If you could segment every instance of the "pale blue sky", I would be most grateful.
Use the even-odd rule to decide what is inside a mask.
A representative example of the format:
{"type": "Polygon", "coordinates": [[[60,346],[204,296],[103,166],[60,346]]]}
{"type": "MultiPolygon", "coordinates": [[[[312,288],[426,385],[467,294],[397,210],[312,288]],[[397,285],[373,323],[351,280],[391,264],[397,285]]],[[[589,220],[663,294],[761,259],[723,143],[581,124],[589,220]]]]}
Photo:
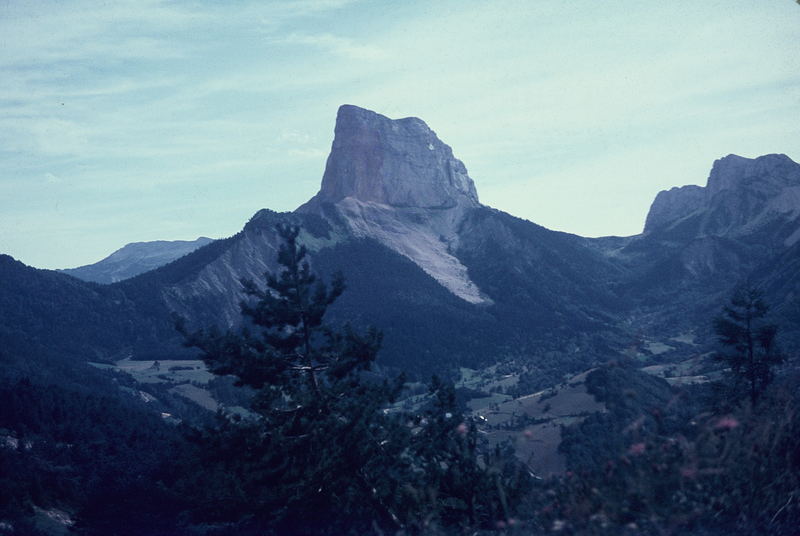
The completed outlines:
{"type": "Polygon", "coordinates": [[[800,161],[800,7],[793,0],[579,1],[355,1],[339,0],[204,2],[143,0],[103,2],[0,1],[0,250],[36,267],[68,267],[95,262],[130,241],[226,236],[237,232],[257,209],[292,210],[317,192],[331,141],[336,110],[343,102],[366,107],[392,117],[418,116],[426,121],[465,163],[484,203],[548,227],[587,236],[639,233],[649,204],[659,190],[682,184],[704,184],[713,160],[730,153],[751,157],[778,151],[800,161]]]}

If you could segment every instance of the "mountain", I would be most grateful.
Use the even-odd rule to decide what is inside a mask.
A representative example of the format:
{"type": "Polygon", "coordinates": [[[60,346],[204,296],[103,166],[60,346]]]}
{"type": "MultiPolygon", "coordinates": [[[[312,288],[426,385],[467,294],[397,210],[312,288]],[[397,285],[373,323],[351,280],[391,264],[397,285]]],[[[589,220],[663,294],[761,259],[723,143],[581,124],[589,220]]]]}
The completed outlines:
{"type": "Polygon", "coordinates": [[[589,329],[605,327],[608,313],[619,305],[603,283],[617,271],[604,258],[585,246],[579,237],[551,231],[480,204],[475,186],[464,165],[424,122],[416,118],[392,120],[374,112],[351,106],[342,106],[338,113],[334,139],[319,193],[296,212],[303,214],[316,214],[332,224],[343,227],[350,236],[373,240],[411,261],[453,295],[500,320],[505,325],[525,325],[528,332],[542,332],[570,321],[589,329]]]}
{"type": "Polygon", "coordinates": [[[314,213],[326,218],[342,221],[352,236],[371,238],[411,260],[455,295],[471,303],[486,303],[490,301],[470,279],[465,266],[454,256],[452,250],[457,240],[457,229],[467,212],[480,206],[475,186],[464,165],[424,122],[416,118],[392,120],[374,112],[345,104],[338,111],[334,139],[319,193],[297,211],[301,213],[314,213]]]}
{"type": "MultiPolygon", "coordinates": [[[[641,235],[591,239],[554,231],[481,204],[466,167],[421,119],[394,119],[348,104],[338,110],[332,145],[319,192],[291,214],[259,210],[237,235],[208,244],[165,264],[103,288],[45,271],[26,272],[29,278],[55,285],[53,293],[78,292],[76,299],[58,300],[65,317],[48,310],[46,317],[61,341],[72,329],[85,334],[82,352],[93,359],[109,359],[123,351],[138,359],[187,354],[172,326],[176,314],[186,319],[190,327],[216,326],[225,329],[241,325],[242,278],[263,282],[263,273],[277,269],[278,224],[299,225],[314,269],[326,277],[341,270],[349,288],[330,311],[333,321],[376,326],[386,334],[379,362],[422,377],[466,366],[477,368],[503,362],[543,382],[615,357],[642,337],[665,339],[693,331],[701,343],[708,340],[710,321],[737,282],[749,278],[764,285],[784,318],[793,319],[800,283],[792,267],[800,265],[799,166],[782,154],[749,159],[731,155],[715,162],[706,186],[686,186],[657,194],[641,235]],[[103,312],[93,326],[82,330],[82,304],[94,309],[103,312]],[[93,344],[95,329],[100,342],[105,329],[114,344],[93,344]]],[[[146,244],[126,247],[102,262],[111,267],[113,259],[139,265],[178,249],[146,244]]],[[[34,313],[24,313],[17,332],[46,337],[34,313]]],[[[38,292],[36,284],[19,288],[9,307],[24,310],[25,292],[38,292]]],[[[45,308],[48,293],[37,293],[35,302],[45,308]]]]}
{"type": "Polygon", "coordinates": [[[74,268],[64,269],[60,271],[83,280],[106,284],[123,280],[166,264],[212,242],[212,238],[200,237],[193,241],[158,241],[129,243],[105,258],[93,264],[74,268]]]}
{"type": "Polygon", "coordinates": [[[710,236],[736,238],[761,234],[770,244],[790,246],[800,240],[797,221],[800,217],[800,167],[785,155],[773,154],[750,159],[731,154],[714,162],[706,187],[690,186],[663,191],[658,194],[648,214],[644,230],[644,234],[656,234],[666,237],[701,238],[710,236]]]}
{"type": "Polygon", "coordinates": [[[774,305],[776,321],[783,326],[785,346],[800,349],[800,318],[797,301],[800,282],[797,277],[800,256],[800,166],[784,154],[769,154],[752,159],[731,154],[714,162],[706,186],[687,186],[660,192],[653,203],[642,234],[629,238],[627,244],[617,252],[617,258],[630,266],[633,274],[629,286],[631,299],[639,305],[639,313],[649,316],[649,324],[657,329],[697,324],[717,313],[734,285],[746,280],[765,288],[769,303],[774,305]]]}
{"type": "Polygon", "coordinates": [[[463,163],[454,157],[451,148],[442,142],[422,120],[413,117],[393,120],[369,110],[350,105],[342,105],[338,111],[332,147],[327,163],[320,192],[301,209],[327,202],[336,203],[346,198],[353,198],[365,203],[374,203],[401,208],[446,209],[461,205],[474,207],[479,205],[476,189],[463,163]]]}
{"type": "Polygon", "coordinates": [[[333,143],[319,193],[292,214],[260,210],[235,237],[199,250],[171,264],[117,284],[145,308],[156,306],[187,318],[191,326],[233,326],[241,322],[239,303],[244,298],[238,281],[244,278],[260,281],[264,272],[275,269],[279,239],[274,227],[281,222],[302,226],[301,238],[310,250],[312,267],[324,274],[343,271],[349,288],[331,311],[335,321],[374,325],[385,332],[381,363],[421,374],[439,373],[458,366],[483,366],[501,360],[518,360],[534,364],[546,352],[551,367],[578,369],[586,363],[610,357],[626,339],[616,320],[623,305],[615,294],[614,281],[620,277],[620,268],[580,237],[552,231],[482,205],[465,166],[422,120],[411,118],[394,120],[361,108],[345,105],[338,112],[333,143]]]}

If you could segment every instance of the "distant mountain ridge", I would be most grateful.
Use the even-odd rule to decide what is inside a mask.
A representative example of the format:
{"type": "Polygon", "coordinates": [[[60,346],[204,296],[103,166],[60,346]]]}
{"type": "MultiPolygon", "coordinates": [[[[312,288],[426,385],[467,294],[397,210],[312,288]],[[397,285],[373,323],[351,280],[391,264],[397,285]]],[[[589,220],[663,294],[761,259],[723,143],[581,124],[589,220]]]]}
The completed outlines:
{"type": "Polygon", "coordinates": [[[118,282],[135,276],[141,273],[157,268],[212,242],[212,238],[200,237],[192,241],[157,241],[129,243],[102,260],[92,264],[79,267],[58,270],[83,280],[106,284],[118,282]]]}

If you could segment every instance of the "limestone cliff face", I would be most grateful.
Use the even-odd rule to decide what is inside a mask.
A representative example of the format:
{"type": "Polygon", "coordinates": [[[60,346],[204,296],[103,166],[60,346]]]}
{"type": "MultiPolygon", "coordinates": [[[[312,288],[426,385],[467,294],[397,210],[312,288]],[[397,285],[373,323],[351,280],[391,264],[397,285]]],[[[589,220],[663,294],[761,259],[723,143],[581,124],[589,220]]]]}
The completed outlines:
{"type": "Polygon", "coordinates": [[[422,120],[415,118],[393,120],[371,111],[350,105],[342,105],[338,111],[334,139],[319,193],[307,205],[323,202],[336,203],[348,197],[364,202],[372,202],[400,208],[422,208],[433,209],[452,208],[458,205],[478,206],[478,197],[474,184],[462,162],[454,157],[451,148],[442,142],[422,120]]]}
{"type": "Polygon", "coordinates": [[[685,238],[714,236],[731,238],[756,234],[767,228],[781,227],[780,232],[771,232],[770,236],[777,241],[783,241],[790,245],[800,239],[800,209],[800,166],[785,155],[771,154],[752,159],[729,155],[716,161],[711,170],[706,187],[690,186],[663,191],[658,194],[652,205],[645,224],[645,233],[673,233],[685,238]]]}

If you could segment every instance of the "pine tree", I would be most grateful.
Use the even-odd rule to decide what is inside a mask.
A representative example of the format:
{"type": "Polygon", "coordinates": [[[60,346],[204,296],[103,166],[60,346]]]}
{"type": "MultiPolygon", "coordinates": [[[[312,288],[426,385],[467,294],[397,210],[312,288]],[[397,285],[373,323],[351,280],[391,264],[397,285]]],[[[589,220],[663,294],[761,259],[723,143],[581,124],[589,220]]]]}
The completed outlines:
{"type": "Polygon", "coordinates": [[[284,242],[278,252],[279,274],[266,274],[265,289],[250,281],[243,281],[245,292],[253,300],[242,303],[242,312],[252,325],[239,333],[206,331],[188,334],[188,344],[202,349],[204,360],[214,374],[236,376],[237,383],[257,390],[252,405],[257,419],[222,423],[218,429],[205,433],[202,441],[208,446],[206,462],[224,466],[217,476],[219,494],[215,499],[221,517],[252,515],[256,526],[267,526],[282,533],[334,533],[376,526],[396,530],[403,527],[392,505],[404,478],[391,472],[403,472],[408,465],[401,456],[406,440],[395,416],[386,410],[403,385],[402,378],[392,384],[368,376],[380,346],[382,336],[373,329],[361,335],[347,325],[337,331],[324,323],[326,311],[345,289],[341,276],[336,276],[328,286],[310,271],[306,248],[298,243],[299,227],[281,226],[277,229],[284,242]]]}
{"type": "Polygon", "coordinates": [[[714,319],[714,329],[720,343],[724,348],[715,355],[715,359],[726,364],[730,370],[732,393],[736,396],[745,391],[752,405],[756,404],[761,395],[773,378],[773,369],[786,359],[777,348],[776,339],[778,330],[777,326],[766,321],[769,308],[763,298],[763,291],[749,284],[738,286],[734,292],[728,305],[724,306],[722,314],[714,319]]]}

